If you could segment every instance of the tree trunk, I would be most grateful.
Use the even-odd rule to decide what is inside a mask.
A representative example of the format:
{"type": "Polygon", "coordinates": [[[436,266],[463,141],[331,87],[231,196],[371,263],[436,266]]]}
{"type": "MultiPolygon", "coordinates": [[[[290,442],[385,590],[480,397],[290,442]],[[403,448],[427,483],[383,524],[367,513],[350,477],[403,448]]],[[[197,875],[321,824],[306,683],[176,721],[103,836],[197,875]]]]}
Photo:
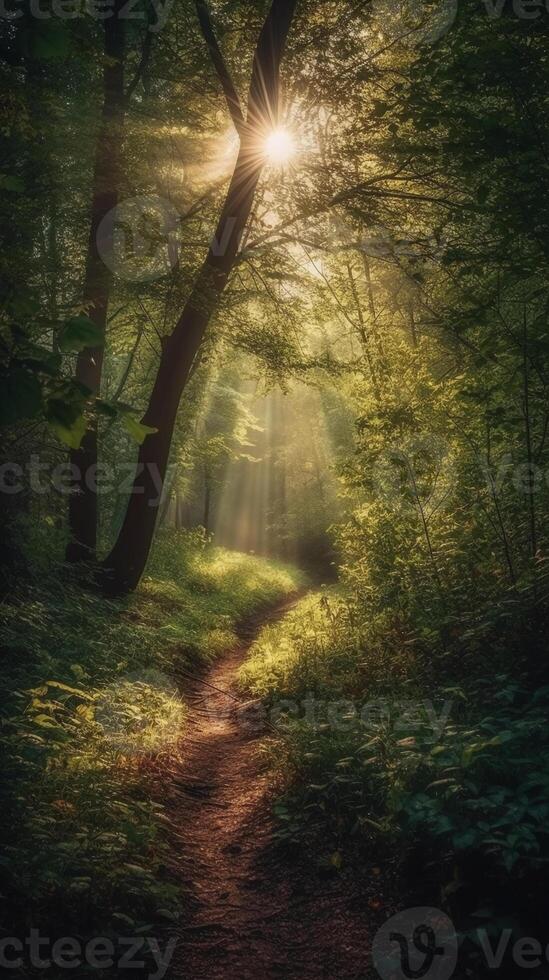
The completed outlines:
{"type": "MultiPolygon", "coordinates": [[[[124,19],[118,16],[121,0],[114,7],[113,15],[104,21],[105,28],[102,119],[97,139],[93,179],[90,228],[83,294],[87,314],[104,336],[106,327],[108,305],[112,283],[112,273],[103,261],[99,252],[97,239],[100,222],[118,203],[120,157],[124,120],[124,19]]],[[[71,562],[94,560],[96,552],[98,517],[98,499],[94,487],[93,467],[97,464],[97,423],[93,420],[78,450],[71,450],[70,461],[76,469],[75,487],[69,498],[69,527],[70,537],[66,557],[71,562]]],[[[76,378],[94,394],[100,391],[103,358],[103,346],[83,350],[77,357],[76,378]]]]}
{"type": "Polygon", "coordinates": [[[193,289],[173,332],[164,342],[158,372],[143,423],[157,430],[147,437],[140,449],[135,480],[125,519],[116,543],[104,563],[102,579],[105,590],[111,594],[123,594],[135,588],[143,572],[153,538],[158,509],[153,502],[158,496],[152,473],[164,480],[179,402],[211,318],[215,311],[237,257],[242,236],[251,211],[257,185],[264,163],[263,143],[266,136],[276,122],[278,111],[279,70],[286,39],[293,16],[296,0],[273,0],[256,47],[249,94],[247,121],[241,132],[240,149],[214,238],[193,289]]]}

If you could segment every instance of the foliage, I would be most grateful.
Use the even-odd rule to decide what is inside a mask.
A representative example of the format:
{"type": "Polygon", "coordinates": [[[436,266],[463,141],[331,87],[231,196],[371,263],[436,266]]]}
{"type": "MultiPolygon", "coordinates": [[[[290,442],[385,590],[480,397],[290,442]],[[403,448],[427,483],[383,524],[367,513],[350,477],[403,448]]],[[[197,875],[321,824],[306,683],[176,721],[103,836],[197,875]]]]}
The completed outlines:
{"type": "MultiPolygon", "coordinates": [[[[549,603],[549,332],[548,18],[518,15],[514,5],[461,0],[455,22],[435,38],[418,37],[400,17],[408,4],[303,2],[286,48],[283,120],[298,149],[288,167],[265,167],[233,274],[210,325],[179,412],[158,524],[235,530],[237,514],[263,524],[247,547],[296,558],[324,581],[336,560],[342,587],[310,596],[281,624],[266,629],[241,674],[241,684],[279,713],[281,737],[267,748],[288,798],[277,807],[287,836],[298,838],[312,827],[329,836],[337,867],[348,840],[413,843],[427,854],[417,878],[436,859],[452,882],[455,862],[487,860],[498,881],[526,879],[546,861],[547,784],[544,761],[549,603]],[[373,699],[385,705],[364,731],[347,703],[335,731],[328,704],[373,699]],[[448,699],[454,705],[444,733],[434,732],[430,703],[438,716],[448,699]],[[308,696],[323,700],[317,726],[301,716],[308,696]],[[401,704],[420,703],[412,725],[401,704]]],[[[5,289],[0,357],[0,421],[9,439],[2,462],[23,464],[35,453],[52,465],[82,439],[85,423],[97,414],[100,457],[115,478],[100,500],[101,544],[106,551],[120,527],[128,497],[124,479],[149,431],[140,421],[165,344],[207,249],[237,149],[192,3],[183,0],[148,46],[146,23],[128,25],[126,80],[139,68],[127,105],[119,191],[123,203],[152,197],[174,221],[159,245],[164,273],[154,278],[138,247],[132,259],[142,276],[113,275],[100,399],[73,382],[75,354],[96,340],[81,293],[89,238],[90,197],[102,100],[102,24],[87,18],[61,24],[24,17],[4,22],[0,69],[6,99],[0,205],[5,240],[0,259],[5,289]]],[[[98,853],[134,854],[133,866],[161,866],[156,815],[133,765],[96,731],[96,700],[103,691],[111,718],[144,717],[140,747],[165,746],[184,706],[146,680],[111,685],[128,670],[173,670],[172,647],[184,647],[190,662],[207,659],[233,642],[235,620],[291,586],[285,571],[267,573],[259,560],[214,550],[197,531],[179,551],[162,535],[138,595],[122,604],[106,604],[52,570],[66,537],[66,507],[50,482],[45,493],[2,494],[2,529],[8,540],[1,586],[18,590],[2,610],[10,652],[6,684],[8,757],[29,798],[33,781],[39,786],[35,810],[27,818],[8,785],[9,805],[20,834],[14,846],[22,881],[10,887],[16,905],[32,886],[42,906],[60,891],[65,837],[71,874],[94,880],[81,896],[133,893],[131,880],[100,882],[98,853]],[[97,812],[105,834],[118,834],[119,785],[124,785],[125,838],[76,842],[81,811],[97,812]],[[52,845],[31,854],[25,819],[52,845]],[[64,766],[78,759],[69,800],[64,766]]],[[[213,4],[214,27],[237,90],[243,89],[264,4],[213,4]]]]}
{"type": "Polygon", "coordinates": [[[1,606],[4,670],[1,721],[1,738],[5,777],[2,790],[3,833],[8,844],[4,863],[3,901],[13,917],[29,915],[55,929],[87,922],[90,927],[132,925],[176,914],[180,897],[166,873],[164,809],[155,789],[155,767],[163,758],[177,757],[185,720],[185,706],[177,687],[178,671],[192,670],[236,643],[235,627],[244,617],[296,588],[296,577],[289,571],[254,558],[210,548],[201,535],[181,533],[159,537],[147,576],[137,594],[124,602],[109,602],[61,576],[50,574],[46,585],[38,578],[1,606]]]}
{"type": "Polygon", "coordinates": [[[470,656],[467,671],[451,656],[444,657],[423,639],[403,641],[385,619],[383,626],[357,620],[355,604],[344,594],[322,592],[302,600],[293,613],[261,633],[239,675],[243,687],[266,702],[280,734],[264,747],[283,794],[274,809],[280,821],[278,835],[284,841],[321,841],[323,860],[336,853],[341,860],[352,859],[352,848],[397,846],[402,857],[415,850],[424,855],[422,869],[444,888],[447,901],[468,884],[464,870],[472,855],[483,854],[485,879],[481,896],[495,899],[498,887],[511,875],[522,879],[543,870],[549,857],[547,818],[549,811],[546,717],[549,687],[533,689],[527,678],[505,673],[483,674],[485,664],[470,656]]]}

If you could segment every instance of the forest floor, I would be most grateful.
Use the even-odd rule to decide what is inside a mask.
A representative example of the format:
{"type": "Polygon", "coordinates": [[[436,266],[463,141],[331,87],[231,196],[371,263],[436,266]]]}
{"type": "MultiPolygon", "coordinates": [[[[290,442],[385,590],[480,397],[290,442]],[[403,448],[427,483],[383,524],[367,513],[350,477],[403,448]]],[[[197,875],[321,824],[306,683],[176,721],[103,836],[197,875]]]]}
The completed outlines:
{"type": "Polygon", "coordinates": [[[368,978],[379,975],[369,967],[369,952],[374,933],[395,907],[389,894],[391,875],[374,866],[365,866],[359,876],[353,868],[325,871],[301,849],[282,849],[273,839],[275,824],[272,809],[274,791],[260,746],[267,733],[243,708],[244,699],[235,687],[236,675],[260,627],[283,616],[296,603],[294,598],[246,625],[239,645],[187,686],[184,692],[189,707],[180,762],[170,773],[163,792],[173,832],[173,868],[185,891],[187,912],[177,930],[177,947],[170,973],[173,978],[240,980],[264,978],[368,978]]]}

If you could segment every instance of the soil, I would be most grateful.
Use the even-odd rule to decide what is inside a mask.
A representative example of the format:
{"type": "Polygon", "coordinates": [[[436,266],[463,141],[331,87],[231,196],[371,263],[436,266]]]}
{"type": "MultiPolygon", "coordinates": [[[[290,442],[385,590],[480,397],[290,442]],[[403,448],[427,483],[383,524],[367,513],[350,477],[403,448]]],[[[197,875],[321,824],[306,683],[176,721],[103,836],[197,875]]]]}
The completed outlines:
{"type": "Polygon", "coordinates": [[[390,871],[376,867],[374,862],[329,871],[319,862],[320,854],[286,852],[272,840],[277,825],[272,811],[274,788],[260,747],[269,733],[257,723],[257,716],[242,707],[244,699],[235,686],[236,675],[260,626],[283,616],[293,604],[288,602],[249,624],[238,646],[186,686],[185,696],[189,709],[180,760],[166,784],[166,799],[171,819],[174,852],[173,869],[180,879],[186,900],[186,912],[177,929],[177,945],[169,975],[176,980],[266,980],[270,978],[365,980],[379,976],[370,964],[371,941],[377,929],[395,909],[390,871]]]}

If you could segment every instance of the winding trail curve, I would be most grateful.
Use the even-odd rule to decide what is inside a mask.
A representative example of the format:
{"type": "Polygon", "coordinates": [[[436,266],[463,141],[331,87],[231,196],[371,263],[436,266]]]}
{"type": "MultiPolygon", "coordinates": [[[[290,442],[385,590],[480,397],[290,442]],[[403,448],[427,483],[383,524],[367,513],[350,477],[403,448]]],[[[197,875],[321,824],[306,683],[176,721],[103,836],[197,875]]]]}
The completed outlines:
{"type": "Polygon", "coordinates": [[[176,980],[267,980],[273,978],[360,980],[376,976],[368,966],[372,934],[383,919],[371,910],[372,895],[378,895],[380,882],[371,871],[361,883],[345,874],[324,877],[305,855],[283,855],[273,846],[272,789],[260,747],[266,733],[258,724],[257,715],[242,708],[242,699],[235,687],[236,674],[261,626],[282,617],[295,603],[295,598],[248,624],[237,647],[211,666],[207,672],[187,685],[184,692],[189,708],[180,766],[170,774],[166,795],[173,836],[174,867],[187,897],[188,911],[178,929],[178,944],[169,975],[176,980]]]}

